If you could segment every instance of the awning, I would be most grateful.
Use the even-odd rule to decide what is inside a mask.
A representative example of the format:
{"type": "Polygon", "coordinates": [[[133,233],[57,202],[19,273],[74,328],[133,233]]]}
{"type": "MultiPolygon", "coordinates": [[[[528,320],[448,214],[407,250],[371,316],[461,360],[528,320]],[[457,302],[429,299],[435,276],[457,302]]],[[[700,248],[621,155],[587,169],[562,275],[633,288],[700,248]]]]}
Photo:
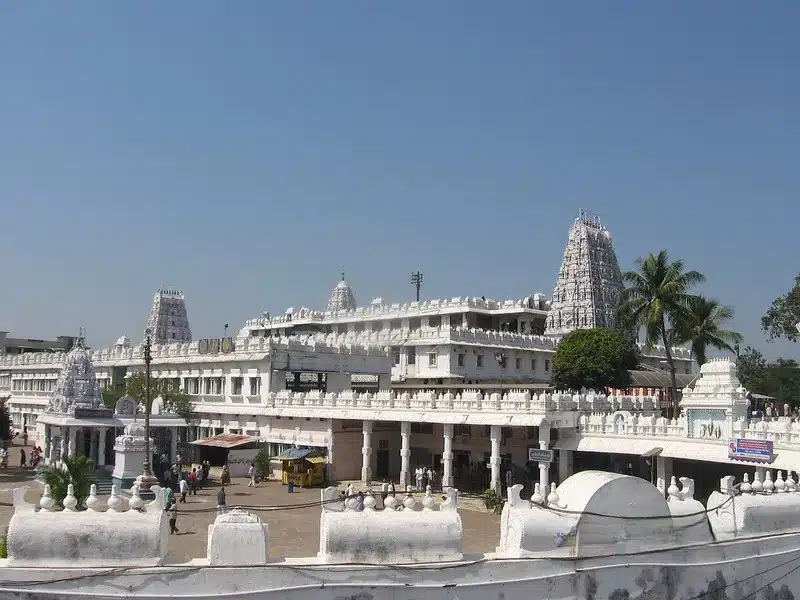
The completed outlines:
{"type": "Polygon", "coordinates": [[[316,464],[327,463],[327,459],[323,457],[312,456],[314,457],[308,457],[306,460],[312,464],[316,464]]]}
{"type": "MultiPolygon", "coordinates": [[[[668,388],[672,386],[671,378],[669,373],[664,371],[629,370],[631,377],[631,387],[662,388],[668,388]]],[[[679,389],[686,388],[697,379],[698,375],[676,374],[676,382],[679,389]]]]}
{"type": "Polygon", "coordinates": [[[235,434],[220,434],[207,439],[192,441],[191,444],[199,446],[216,447],[229,449],[248,444],[259,442],[259,438],[251,436],[235,434]]]}
{"type": "MultiPolygon", "coordinates": [[[[276,457],[275,460],[285,461],[292,460],[305,459],[311,462],[315,461],[312,459],[320,458],[314,449],[302,448],[291,448],[285,452],[280,456],[276,457]]],[[[324,457],[321,462],[325,462],[324,457]]]]}

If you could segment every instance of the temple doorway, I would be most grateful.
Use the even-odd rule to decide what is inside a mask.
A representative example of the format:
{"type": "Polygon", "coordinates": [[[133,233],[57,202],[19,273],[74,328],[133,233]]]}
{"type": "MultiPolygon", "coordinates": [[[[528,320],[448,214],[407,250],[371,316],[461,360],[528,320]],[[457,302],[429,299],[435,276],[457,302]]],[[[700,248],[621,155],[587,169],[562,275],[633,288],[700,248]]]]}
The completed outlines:
{"type": "Polygon", "coordinates": [[[376,478],[380,480],[387,479],[389,478],[389,465],[390,457],[388,449],[379,449],[377,453],[376,474],[376,478]]]}

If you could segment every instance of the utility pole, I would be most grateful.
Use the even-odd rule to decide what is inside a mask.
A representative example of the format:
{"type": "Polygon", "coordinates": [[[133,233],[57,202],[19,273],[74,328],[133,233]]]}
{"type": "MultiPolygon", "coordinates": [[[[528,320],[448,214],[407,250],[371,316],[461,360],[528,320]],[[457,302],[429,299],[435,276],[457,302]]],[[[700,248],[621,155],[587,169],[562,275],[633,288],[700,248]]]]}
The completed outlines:
{"type": "Polygon", "coordinates": [[[410,277],[410,282],[416,289],[416,301],[419,302],[420,298],[420,291],[423,281],[423,273],[419,271],[412,273],[410,277]]]}
{"type": "Polygon", "coordinates": [[[151,402],[150,397],[151,361],[152,361],[151,348],[151,329],[147,327],[145,341],[143,347],[143,356],[145,363],[145,374],[144,407],[145,411],[144,418],[144,434],[146,451],[142,467],[142,473],[136,480],[139,485],[140,492],[149,494],[152,486],[158,484],[158,479],[153,476],[151,466],[152,451],[150,433],[151,402]]]}

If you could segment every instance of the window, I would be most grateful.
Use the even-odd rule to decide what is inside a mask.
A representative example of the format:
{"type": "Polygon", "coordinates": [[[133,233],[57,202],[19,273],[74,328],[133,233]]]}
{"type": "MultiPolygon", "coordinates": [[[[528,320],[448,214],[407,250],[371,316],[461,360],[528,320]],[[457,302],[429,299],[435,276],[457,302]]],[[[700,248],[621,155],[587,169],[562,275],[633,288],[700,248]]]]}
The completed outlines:
{"type": "Polygon", "coordinates": [[[428,355],[428,367],[431,368],[436,368],[437,364],[437,354],[434,352],[429,352],[428,355]]]}
{"type": "Polygon", "coordinates": [[[550,370],[550,360],[545,360],[545,372],[549,372],[550,370]]]}
{"type": "Polygon", "coordinates": [[[243,382],[243,377],[231,377],[231,387],[232,389],[231,394],[237,396],[242,394],[243,382]]]}
{"type": "Polygon", "coordinates": [[[530,367],[531,371],[536,371],[536,360],[535,358],[530,360],[530,367]]]}
{"type": "Polygon", "coordinates": [[[250,391],[250,395],[260,395],[260,387],[261,381],[259,377],[249,377],[250,391]]]}
{"type": "Polygon", "coordinates": [[[441,326],[441,316],[431,316],[428,320],[429,327],[433,328],[437,328],[441,326]]]}
{"type": "Polygon", "coordinates": [[[418,434],[433,435],[433,423],[426,423],[412,422],[410,428],[412,434],[418,434]]]}
{"type": "Polygon", "coordinates": [[[479,354],[477,355],[476,356],[476,365],[478,368],[482,368],[483,366],[483,354],[479,354]]]}
{"type": "Polygon", "coordinates": [[[409,328],[411,331],[415,331],[421,328],[421,318],[412,318],[410,319],[409,320],[409,328]]]}
{"type": "Polygon", "coordinates": [[[400,364],[400,348],[398,347],[392,347],[391,350],[393,366],[394,365],[396,366],[400,364]]]}
{"type": "Polygon", "coordinates": [[[460,352],[457,356],[457,366],[460,367],[464,367],[465,363],[465,354],[460,352]]]}
{"type": "Polygon", "coordinates": [[[471,430],[470,425],[454,425],[454,436],[465,436],[469,437],[471,434],[471,430]]]}
{"type": "Polygon", "coordinates": [[[416,348],[410,346],[407,350],[407,364],[410,365],[415,365],[416,363],[416,348]]]}
{"type": "Polygon", "coordinates": [[[517,357],[516,359],[515,357],[515,368],[516,370],[520,370],[521,368],[521,358],[517,357]]]}

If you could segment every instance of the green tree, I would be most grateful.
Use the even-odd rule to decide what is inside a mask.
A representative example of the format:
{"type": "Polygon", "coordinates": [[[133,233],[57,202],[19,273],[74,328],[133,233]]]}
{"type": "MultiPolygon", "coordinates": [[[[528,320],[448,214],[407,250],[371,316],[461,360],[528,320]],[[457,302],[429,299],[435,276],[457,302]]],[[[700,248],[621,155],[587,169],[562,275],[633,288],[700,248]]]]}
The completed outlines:
{"type": "Polygon", "coordinates": [[[254,459],[256,471],[261,478],[266,480],[269,476],[270,472],[270,464],[271,458],[265,447],[262,447],[257,454],[254,459]]]}
{"type": "Polygon", "coordinates": [[[560,389],[583,389],[606,390],[610,387],[617,388],[627,388],[630,384],[630,370],[638,367],[639,355],[635,344],[625,335],[619,331],[603,328],[575,330],[566,335],[559,343],[552,361],[551,384],[560,389]]]}
{"type": "Polygon", "coordinates": [[[676,374],[670,343],[671,338],[670,327],[685,320],[687,298],[692,287],[706,278],[699,271],[685,271],[683,260],[670,261],[666,250],[662,250],[656,254],[651,253],[645,259],[639,258],[636,262],[636,270],[625,272],[622,276],[626,286],[621,295],[618,313],[618,319],[624,329],[645,331],[647,345],[651,347],[660,341],[664,345],[667,363],[671,379],[670,393],[672,400],[674,416],[679,414],[676,374]]]}
{"type": "Polygon", "coordinates": [[[763,393],[756,390],[754,386],[759,386],[767,371],[768,367],[768,363],[761,353],[748,345],[741,353],[737,361],[737,375],[742,386],[755,393],[763,393]]]}
{"type": "MultiPolygon", "coordinates": [[[[164,410],[169,413],[178,414],[189,422],[193,421],[196,417],[192,401],[187,394],[170,380],[150,377],[150,402],[160,396],[163,401],[164,410]]],[[[145,403],[145,396],[146,378],[144,373],[135,373],[126,379],[127,393],[141,404],[145,403]]]]}
{"type": "Polygon", "coordinates": [[[796,342],[800,336],[797,326],[800,321],[800,276],[798,276],[792,289],[774,300],[771,306],[761,319],[761,326],[770,341],[783,337],[791,341],[796,342]]]}
{"type": "Polygon", "coordinates": [[[125,395],[126,391],[124,385],[120,385],[118,386],[113,386],[102,390],[102,397],[103,403],[106,408],[114,409],[118,400],[125,395]]]}
{"type": "Polygon", "coordinates": [[[724,325],[733,318],[733,309],[729,307],[720,305],[717,301],[700,296],[688,296],[686,300],[685,311],[674,325],[671,343],[680,344],[689,343],[693,355],[699,365],[707,363],[707,349],[712,348],[734,352],[734,345],[742,341],[742,335],[736,332],[724,329],[724,325]]]}
{"type": "Polygon", "coordinates": [[[85,508],[85,502],[89,495],[91,484],[96,481],[95,466],[92,460],[83,455],[71,455],[63,458],[64,467],[52,466],[41,469],[40,474],[44,483],[50,486],[52,498],[57,505],[62,506],[63,500],[66,496],[68,485],[73,484],[74,492],[79,508],[85,508]]]}
{"type": "Polygon", "coordinates": [[[0,440],[7,441],[11,438],[11,432],[12,422],[8,406],[6,400],[0,400],[0,440]]]}
{"type": "Polygon", "coordinates": [[[800,400],[800,367],[795,360],[780,358],[771,363],[766,360],[761,353],[750,347],[746,347],[739,357],[738,366],[738,377],[743,386],[750,392],[775,398],[780,404],[787,403],[795,407],[800,400]]]}

